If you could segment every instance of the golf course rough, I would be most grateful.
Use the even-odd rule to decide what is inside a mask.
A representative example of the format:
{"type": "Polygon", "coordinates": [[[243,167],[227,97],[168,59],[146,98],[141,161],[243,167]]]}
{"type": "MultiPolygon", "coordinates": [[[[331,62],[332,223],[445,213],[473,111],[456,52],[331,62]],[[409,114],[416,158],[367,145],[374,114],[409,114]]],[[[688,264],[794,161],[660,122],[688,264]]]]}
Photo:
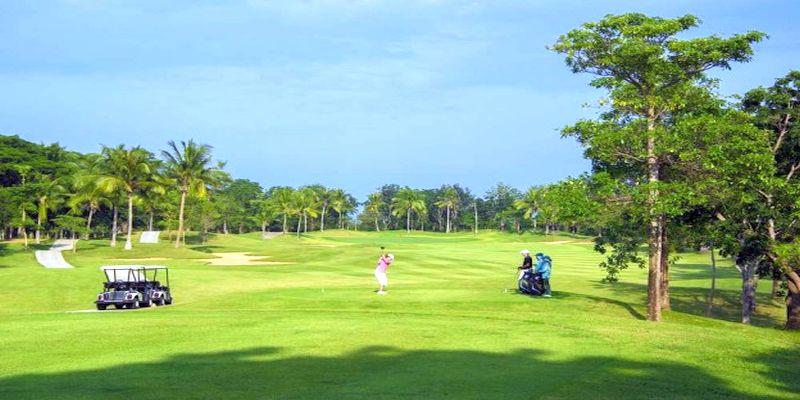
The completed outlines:
{"type": "Polygon", "coordinates": [[[707,254],[685,254],[671,270],[673,310],[659,323],[645,322],[646,271],[627,270],[618,284],[601,284],[600,255],[593,252],[590,238],[490,233],[477,235],[391,232],[367,233],[332,230],[296,238],[290,234],[263,241],[260,233],[216,236],[203,245],[190,235],[187,248],[176,249],[166,241],[125,251],[109,248],[106,241],[83,242],[77,254],[63,254],[74,269],[50,270],[39,267],[32,253],[15,244],[6,245],[0,257],[0,291],[4,299],[0,314],[0,399],[146,398],[150,399],[299,398],[616,399],[620,398],[797,399],[800,387],[795,368],[800,356],[800,335],[781,330],[784,310],[779,300],[769,300],[767,287],[762,287],[754,327],[737,323],[739,282],[735,269],[724,259],[720,267],[714,319],[703,317],[710,274],[707,254]],[[122,259],[142,259],[141,264],[169,266],[175,305],[141,310],[75,313],[90,308],[104,278],[97,267],[122,259]],[[525,248],[553,257],[553,298],[532,298],[514,293],[519,250],[525,248]],[[398,258],[389,270],[389,295],[376,297],[373,271],[382,245],[398,258]],[[213,253],[244,253],[270,262],[265,265],[208,265],[213,253]]]}

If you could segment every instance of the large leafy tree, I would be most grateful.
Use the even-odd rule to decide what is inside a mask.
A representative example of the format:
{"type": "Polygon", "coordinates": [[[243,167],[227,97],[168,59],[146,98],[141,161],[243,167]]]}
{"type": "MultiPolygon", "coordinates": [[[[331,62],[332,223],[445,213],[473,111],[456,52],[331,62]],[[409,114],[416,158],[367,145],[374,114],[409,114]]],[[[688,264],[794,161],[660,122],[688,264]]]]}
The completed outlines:
{"type": "Polygon", "coordinates": [[[98,187],[106,193],[112,193],[116,191],[121,191],[127,199],[127,230],[125,250],[132,250],[132,235],[134,216],[134,199],[144,191],[150,189],[154,173],[155,159],[152,153],[140,147],[126,148],[122,145],[112,148],[104,147],[102,153],[106,167],[106,174],[99,177],[97,183],[98,187]]]}
{"type": "Polygon", "coordinates": [[[591,22],[560,37],[552,49],[566,56],[566,64],[576,73],[589,73],[595,75],[592,86],[609,90],[610,111],[616,118],[601,129],[587,129],[586,123],[564,131],[568,135],[576,136],[587,149],[587,156],[595,160],[623,158],[627,167],[636,170],[640,183],[647,193],[644,199],[647,216],[649,256],[648,303],[648,320],[661,320],[662,291],[661,286],[667,265],[664,261],[666,235],[667,213],[663,206],[661,192],[662,170],[671,150],[661,142],[665,137],[674,133],[669,127],[672,116],[684,109],[686,96],[706,82],[706,71],[715,68],[729,69],[732,62],[748,62],[752,55],[752,44],[763,39],[765,35],[756,31],[725,38],[713,36],[679,40],[679,35],[699,25],[699,19],[691,14],[670,20],[633,13],[621,15],[609,15],[597,22],[591,22]]]}
{"type": "Polygon", "coordinates": [[[370,194],[369,195],[367,201],[364,205],[366,211],[374,216],[375,231],[380,232],[379,219],[382,212],[386,205],[386,203],[384,202],[380,192],[375,192],[370,194]]]}
{"type": "Polygon", "coordinates": [[[187,142],[180,141],[180,145],[173,141],[168,141],[168,150],[163,150],[162,155],[166,163],[166,175],[175,181],[180,192],[180,200],[178,220],[178,230],[175,247],[180,247],[184,237],[185,206],[187,196],[191,193],[200,198],[205,198],[208,187],[215,184],[218,179],[218,173],[221,169],[221,165],[215,165],[212,160],[211,147],[203,144],[197,144],[192,139],[187,142]]]}
{"type": "Polygon", "coordinates": [[[796,223],[800,215],[800,162],[800,78],[800,71],[792,71],[767,88],[757,88],[746,93],[742,100],[742,109],[754,117],[758,126],[769,133],[769,150],[775,164],[774,174],[762,185],[754,190],[758,193],[758,207],[750,207],[745,215],[740,216],[741,220],[766,222],[759,230],[757,226],[740,226],[743,232],[749,231],[756,236],[753,240],[762,244],[763,254],[754,254],[752,267],[742,271],[745,291],[750,294],[743,299],[749,303],[744,309],[743,319],[750,320],[747,311],[755,309],[755,281],[758,277],[755,270],[756,264],[762,267],[761,273],[788,280],[789,295],[787,299],[787,328],[800,329],[800,278],[796,272],[800,267],[796,254],[788,249],[798,241],[800,233],[796,223]]]}

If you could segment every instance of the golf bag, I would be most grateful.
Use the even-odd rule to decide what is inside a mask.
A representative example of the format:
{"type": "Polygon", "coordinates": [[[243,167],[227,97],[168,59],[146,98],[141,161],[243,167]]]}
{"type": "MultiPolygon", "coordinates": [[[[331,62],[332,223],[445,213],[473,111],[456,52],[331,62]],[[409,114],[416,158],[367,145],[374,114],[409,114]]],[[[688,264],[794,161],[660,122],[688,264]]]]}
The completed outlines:
{"type": "Polygon", "coordinates": [[[541,274],[535,272],[533,268],[523,270],[522,277],[518,281],[518,290],[522,293],[534,296],[540,296],[544,294],[544,283],[541,274]]]}

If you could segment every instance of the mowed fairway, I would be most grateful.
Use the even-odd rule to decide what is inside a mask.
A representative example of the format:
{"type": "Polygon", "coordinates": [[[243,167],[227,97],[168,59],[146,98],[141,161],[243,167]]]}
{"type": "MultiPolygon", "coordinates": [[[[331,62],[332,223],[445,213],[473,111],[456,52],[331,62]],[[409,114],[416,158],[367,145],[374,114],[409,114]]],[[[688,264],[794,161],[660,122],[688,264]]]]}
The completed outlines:
{"type": "Polygon", "coordinates": [[[645,272],[635,269],[625,272],[617,285],[600,284],[599,256],[587,238],[498,234],[361,233],[334,231],[302,237],[285,236],[262,241],[259,234],[217,236],[207,243],[175,251],[170,244],[138,245],[132,252],[108,248],[106,242],[82,242],[78,254],[64,253],[75,270],[46,270],[16,244],[6,247],[0,260],[0,399],[145,398],[149,399],[206,398],[498,398],[502,399],[731,398],[799,398],[800,387],[795,368],[800,357],[800,335],[780,330],[783,307],[767,297],[768,282],[763,282],[757,326],[736,324],[738,275],[726,260],[721,264],[716,320],[702,317],[709,280],[708,254],[684,255],[672,273],[673,311],[660,323],[644,322],[645,272]],[[70,312],[91,309],[102,282],[100,265],[133,263],[111,259],[167,257],[142,263],[170,266],[175,305],[134,311],[70,312]],[[544,252],[554,257],[553,299],[532,298],[512,293],[521,248],[544,252]],[[209,266],[205,260],[213,252],[244,252],[287,264],[255,266],[209,266]],[[398,258],[390,270],[390,295],[377,297],[372,274],[381,244],[398,258]]]}

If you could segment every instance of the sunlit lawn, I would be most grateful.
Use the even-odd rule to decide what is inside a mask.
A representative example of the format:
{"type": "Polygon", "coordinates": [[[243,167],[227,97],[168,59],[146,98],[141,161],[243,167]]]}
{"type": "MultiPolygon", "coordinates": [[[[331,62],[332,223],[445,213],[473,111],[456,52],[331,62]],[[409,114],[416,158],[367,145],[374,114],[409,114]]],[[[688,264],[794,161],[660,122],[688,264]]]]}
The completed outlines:
{"type": "Polygon", "coordinates": [[[109,248],[106,241],[82,242],[76,254],[65,253],[75,270],[45,270],[17,244],[7,245],[0,256],[0,355],[0,399],[86,398],[460,398],[797,398],[800,388],[795,369],[800,356],[800,335],[779,330],[783,320],[781,301],[768,299],[768,282],[763,282],[756,327],[737,324],[739,282],[735,270],[722,260],[715,320],[703,317],[710,273],[707,254],[685,254],[672,273],[673,308],[659,324],[644,321],[645,273],[637,269],[626,271],[618,285],[600,284],[599,256],[586,238],[499,234],[364,233],[333,231],[296,238],[290,235],[262,241],[259,234],[217,236],[204,244],[190,242],[189,248],[176,250],[171,244],[137,245],[132,252],[109,248]],[[132,311],[72,313],[93,308],[92,300],[102,284],[101,265],[132,263],[131,258],[167,258],[142,263],[170,266],[175,305],[132,311]],[[553,299],[533,298],[513,293],[520,249],[546,252],[554,258],[553,299]],[[213,253],[237,251],[266,256],[287,265],[212,267],[202,261],[213,253]],[[372,272],[381,244],[398,257],[390,272],[390,295],[376,297],[372,272]]]}

